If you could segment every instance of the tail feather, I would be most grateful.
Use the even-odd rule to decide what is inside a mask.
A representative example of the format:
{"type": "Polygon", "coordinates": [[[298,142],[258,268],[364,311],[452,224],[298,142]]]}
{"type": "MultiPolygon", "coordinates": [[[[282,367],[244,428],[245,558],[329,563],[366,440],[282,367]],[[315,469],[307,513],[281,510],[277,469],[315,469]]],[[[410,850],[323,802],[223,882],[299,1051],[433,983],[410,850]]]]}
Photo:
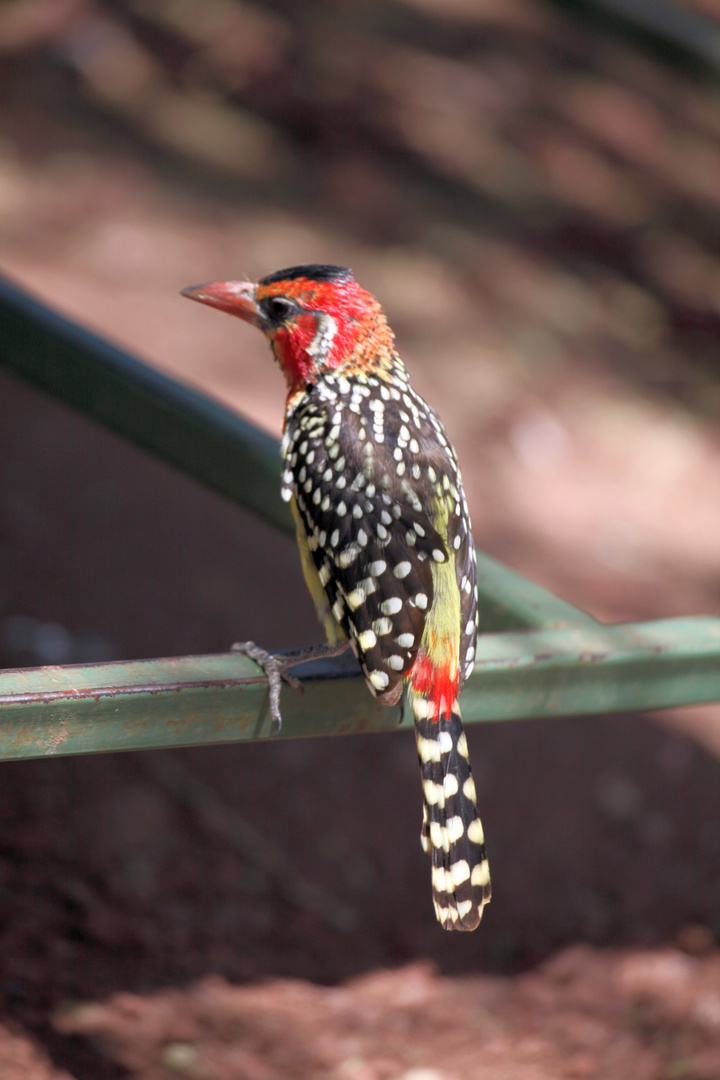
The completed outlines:
{"type": "Polygon", "coordinates": [[[421,844],[432,859],[432,882],[434,907],[439,922],[446,930],[473,930],[479,925],[484,906],[491,898],[490,878],[482,826],[477,812],[475,786],[471,773],[466,737],[463,728],[459,708],[456,702],[451,711],[441,710],[438,719],[421,717],[422,707],[415,711],[416,738],[422,775],[424,803],[421,844]]]}

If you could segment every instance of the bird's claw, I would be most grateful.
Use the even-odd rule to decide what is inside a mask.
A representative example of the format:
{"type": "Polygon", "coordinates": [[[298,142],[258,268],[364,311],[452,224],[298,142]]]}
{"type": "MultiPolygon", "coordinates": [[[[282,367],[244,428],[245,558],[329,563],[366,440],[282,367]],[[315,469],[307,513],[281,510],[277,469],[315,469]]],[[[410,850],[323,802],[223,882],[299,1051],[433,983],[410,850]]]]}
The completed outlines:
{"type": "Polygon", "coordinates": [[[288,669],[300,664],[341,654],[349,647],[349,641],[312,647],[285,654],[275,654],[261,648],[252,641],[235,643],[231,647],[231,651],[246,655],[260,666],[268,678],[269,689],[270,709],[274,733],[280,732],[282,724],[280,709],[280,695],[282,680],[286,681],[290,686],[304,694],[304,687],[300,680],[288,673],[288,669]]]}
{"type": "Polygon", "coordinates": [[[280,708],[280,696],[282,680],[286,681],[290,686],[304,692],[301,682],[294,676],[288,674],[286,668],[292,666],[282,655],[277,655],[262,648],[251,641],[233,643],[230,651],[246,655],[262,668],[268,679],[269,696],[273,733],[277,734],[282,728],[282,718],[280,708]]]}

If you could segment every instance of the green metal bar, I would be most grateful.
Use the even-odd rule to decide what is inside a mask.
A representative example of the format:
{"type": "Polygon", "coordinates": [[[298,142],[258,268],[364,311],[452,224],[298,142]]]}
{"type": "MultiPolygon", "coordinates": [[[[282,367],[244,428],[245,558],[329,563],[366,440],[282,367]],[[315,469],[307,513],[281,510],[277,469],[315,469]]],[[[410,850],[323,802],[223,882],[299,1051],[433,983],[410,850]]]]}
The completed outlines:
{"type": "Polygon", "coordinates": [[[279,452],[276,440],[217,402],[170,379],[105,340],[57,314],[0,277],[0,365],[181,470],[287,532],[294,532],[290,512],[279,496],[279,452]]]}
{"type": "Polygon", "coordinates": [[[476,668],[462,695],[463,716],[470,721],[538,718],[566,715],[593,715],[637,710],[658,709],[720,701],[720,617],[698,616],[629,624],[583,626],[536,632],[482,635],[478,638],[476,668]]]}
{"type": "MultiPolygon", "coordinates": [[[[21,758],[174,746],[201,745],[267,737],[270,733],[266,679],[251,660],[236,654],[228,654],[0,672],[0,759],[21,758]]],[[[284,718],[282,737],[393,728],[399,721],[400,709],[383,709],[366,690],[359,672],[343,678],[340,667],[341,682],[319,679],[308,685],[307,693],[283,694],[284,718]]]]}
{"type": "Polygon", "coordinates": [[[720,27],[716,19],[690,9],[675,0],[554,0],[576,18],[584,15],[617,32],[625,32],[633,41],[642,43],[665,61],[683,61],[683,66],[700,72],[716,74],[720,66],[720,27]]]}
{"type": "MultiPolygon", "coordinates": [[[[277,441],[217,402],[166,377],[106,341],[50,310],[0,277],[0,364],[57,398],[264,518],[271,524],[291,534],[295,530],[286,504],[280,498],[280,456],[277,441]]],[[[553,627],[592,623],[591,617],[480,552],[478,565],[482,631],[553,627]]]]}
{"type": "MultiPolygon", "coordinates": [[[[129,749],[207,744],[269,737],[266,682],[249,659],[233,654],[214,656],[0,672],[0,759],[40,757],[129,749]]],[[[477,667],[462,696],[463,716],[468,722],[592,714],[625,710],[662,708],[720,700],[720,618],[700,617],[603,627],[598,625],[532,632],[484,635],[479,638],[477,667]]],[[[342,660],[313,665],[313,676],[305,680],[305,694],[283,688],[283,737],[393,729],[399,724],[400,709],[382,707],[370,696],[359,673],[349,673],[342,660]]]]}
{"type": "Polygon", "coordinates": [[[597,621],[589,614],[571,605],[547,590],[527,579],[484,552],[477,550],[479,609],[478,631],[481,635],[487,632],[532,629],[556,629],[568,626],[598,626],[597,621]]]}

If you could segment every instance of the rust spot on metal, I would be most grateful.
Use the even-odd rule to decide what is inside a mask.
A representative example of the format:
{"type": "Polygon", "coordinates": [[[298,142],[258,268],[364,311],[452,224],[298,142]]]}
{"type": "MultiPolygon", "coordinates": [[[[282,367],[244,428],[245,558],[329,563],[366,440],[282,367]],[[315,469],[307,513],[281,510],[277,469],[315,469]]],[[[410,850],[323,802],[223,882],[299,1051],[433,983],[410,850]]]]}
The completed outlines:
{"type": "Polygon", "coordinates": [[[98,703],[103,700],[146,694],[153,696],[171,692],[179,693],[190,690],[217,690],[246,687],[267,684],[267,680],[264,676],[232,679],[211,679],[188,682],[172,682],[111,687],[93,687],[81,689],[66,688],[62,690],[42,691],[0,696],[0,706],[7,705],[41,704],[64,700],[74,701],[91,699],[98,703]]]}
{"type": "Polygon", "coordinates": [[[506,658],[496,658],[484,659],[480,658],[475,660],[475,667],[479,669],[488,667],[497,669],[502,668],[512,668],[518,666],[522,661],[522,657],[510,657],[506,658]]]}
{"type": "Polygon", "coordinates": [[[21,747],[33,744],[37,741],[37,731],[26,727],[24,728],[18,729],[13,740],[11,741],[10,745],[13,746],[21,747]]]}
{"type": "Polygon", "coordinates": [[[50,728],[46,737],[46,741],[50,744],[47,749],[49,753],[53,753],[65,742],[69,735],[67,721],[61,720],[58,728],[50,728]]]}

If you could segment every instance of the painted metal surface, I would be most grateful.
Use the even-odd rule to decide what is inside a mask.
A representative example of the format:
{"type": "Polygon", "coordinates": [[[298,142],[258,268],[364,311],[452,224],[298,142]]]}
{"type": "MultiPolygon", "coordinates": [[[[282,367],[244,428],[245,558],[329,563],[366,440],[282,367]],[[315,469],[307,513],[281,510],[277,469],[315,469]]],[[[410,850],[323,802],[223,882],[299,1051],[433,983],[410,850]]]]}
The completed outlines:
{"type": "Polygon", "coordinates": [[[478,550],[477,559],[479,606],[479,632],[534,629],[554,629],[570,626],[595,626],[599,625],[591,615],[577,608],[514,571],[496,559],[478,550]]]}
{"type": "MultiPolygon", "coordinates": [[[[233,653],[102,664],[39,668],[0,672],[0,759],[22,758],[237,741],[270,737],[271,732],[266,678],[251,660],[233,653]]],[[[349,671],[341,664],[333,669],[336,679],[323,678],[323,667],[302,694],[287,687],[283,691],[284,722],[281,737],[392,729],[400,722],[400,708],[386,709],[369,695],[358,669],[349,671]]]]}
{"type": "MultiPolygon", "coordinates": [[[[0,672],[0,759],[22,758],[272,738],[267,707],[267,683],[252,662],[236,653],[121,663],[0,672]]],[[[628,710],[660,708],[720,699],[720,618],[696,617],[626,625],[569,627],[553,630],[481,635],[478,641],[478,664],[461,697],[465,722],[596,714],[628,710]]],[[[373,700],[357,670],[353,671],[343,659],[307,666],[303,694],[285,686],[282,703],[284,722],[280,738],[383,730],[412,725],[409,715],[401,721],[400,708],[385,708],[373,700]]]]}

